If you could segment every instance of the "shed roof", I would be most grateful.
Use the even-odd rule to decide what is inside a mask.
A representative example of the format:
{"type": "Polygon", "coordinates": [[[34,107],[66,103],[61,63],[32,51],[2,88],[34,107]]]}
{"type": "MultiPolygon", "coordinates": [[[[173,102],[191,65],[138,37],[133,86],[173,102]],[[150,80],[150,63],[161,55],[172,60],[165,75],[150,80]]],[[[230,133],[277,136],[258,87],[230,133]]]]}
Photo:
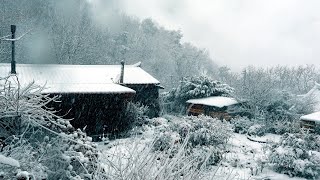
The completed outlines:
{"type": "MultiPolygon", "coordinates": [[[[55,93],[61,92],[62,93],[135,93],[135,91],[129,88],[116,84],[119,80],[121,69],[121,65],[71,65],[49,64],[17,64],[16,70],[19,81],[23,86],[33,81],[39,85],[46,85],[47,89],[42,92],[55,93]]],[[[160,84],[160,82],[140,67],[133,65],[125,65],[124,70],[124,84],[160,84]]],[[[0,63],[0,77],[5,77],[10,74],[11,66],[9,63],[0,63]]]]}
{"type": "MultiPolygon", "coordinates": [[[[55,84],[58,83],[74,83],[79,84],[92,83],[96,84],[113,83],[117,82],[119,78],[121,70],[121,65],[73,65],[51,64],[17,64],[16,70],[19,78],[23,82],[29,82],[34,81],[44,83],[46,82],[55,84]]],[[[124,72],[124,84],[160,84],[160,82],[140,67],[132,65],[125,65],[124,72]]],[[[10,72],[11,65],[8,63],[2,63],[0,66],[0,77],[7,76],[10,72]]]]}
{"type": "Polygon", "coordinates": [[[213,96],[211,97],[202,98],[196,99],[191,99],[186,102],[188,103],[195,104],[199,104],[204,105],[217,107],[221,108],[227,106],[229,106],[240,103],[235,99],[230,97],[217,96],[213,96]]]}
{"type": "Polygon", "coordinates": [[[317,112],[306,115],[300,117],[301,120],[313,121],[318,122],[320,123],[320,111],[318,112],[317,112]]]}
{"type": "Polygon", "coordinates": [[[129,93],[131,94],[136,92],[134,90],[124,86],[122,86],[118,84],[114,84],[110,83],[111,84],[67,84],[69,85],[63,84],[54,84],[54,86],[46,86],[44,90],[42,90],[42,93],[54,94],[73,93],[88,93],[101,94],[105,93],[110,94],[116,94],[129,93]]]}

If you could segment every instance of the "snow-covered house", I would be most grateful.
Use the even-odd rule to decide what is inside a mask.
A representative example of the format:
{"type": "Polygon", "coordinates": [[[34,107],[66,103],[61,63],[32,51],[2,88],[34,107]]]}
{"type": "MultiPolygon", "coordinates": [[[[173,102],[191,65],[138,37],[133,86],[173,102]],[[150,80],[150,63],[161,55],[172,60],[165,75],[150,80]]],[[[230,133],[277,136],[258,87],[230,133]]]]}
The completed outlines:
{"type": "MultiPolygon", "coordinates": [[[[138,65],[78,65],[38,64],[16,64],[16,74],[21,85],[26,85],[33,81],[39,85],[45,85],[43,93],[55,95],[61,95],[61,103],[52,106],[58,109],[61,115],[67,113],[67,118],[73,118],[72,124],[77,128],[82,128],[86,126],[87,132],[92,135],[102,133],[103,129],[110,132],[115,129],[119,125],[118,121],[121,117],[121,113],[127,102],[131,100],[140,102],[150,108],[150,116],[157,116],[159,112],[159,102],[158,102],[160,82],[144,70],[138,65]]],[[[3,63],[0,66],[0,77],[5,77],[10,74],[11,64],[3,63]]]]}
{"type": "Polygon", "coordinates": [[[300,121],[301,123],[300,122],[301,127],[310,128],[315,128],[315,126],[320,125],[320,111],[318,112],[317,112],[306,115],[300,117],[300,121]]]}
{"type": "Polygon", "coordinates": [[[208,115],[212,117],[216,117],[216,118],[229,120],[234,115],[235,105],[236,107],[239,103],[236,99],[229,97],[217,96],[214,96],[210,97],[195,99],[191,99],[185,102],[188,104],[187,113],[189,115],[198,115],[203,114],[208,115]]]}

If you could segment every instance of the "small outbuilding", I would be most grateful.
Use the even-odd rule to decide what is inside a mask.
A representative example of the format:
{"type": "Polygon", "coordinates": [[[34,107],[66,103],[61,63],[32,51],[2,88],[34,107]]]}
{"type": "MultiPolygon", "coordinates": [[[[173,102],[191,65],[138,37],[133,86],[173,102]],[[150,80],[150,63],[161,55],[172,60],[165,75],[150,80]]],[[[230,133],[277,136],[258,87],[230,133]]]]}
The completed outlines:
{"type": "Polygon", "coordinates": [[[237,115],[236,110],[239,104],[240,104],[235,98],[219,96],[212,96],[214,97],[210,97],[195,99],[191,99],[185,102],[188,104],[187,113],[188,115],[192,115],[196,116],[202,114],[221,119],[230,120],[233,116],[237,115]]]}
{"type": "Polygon", "coordinates": [[[313,129],[317,126],[319,126],[320,124],[320,111],[318,112],[316,112],[306,115],[300,117],[300,126],[304,128],[313,129]]]}

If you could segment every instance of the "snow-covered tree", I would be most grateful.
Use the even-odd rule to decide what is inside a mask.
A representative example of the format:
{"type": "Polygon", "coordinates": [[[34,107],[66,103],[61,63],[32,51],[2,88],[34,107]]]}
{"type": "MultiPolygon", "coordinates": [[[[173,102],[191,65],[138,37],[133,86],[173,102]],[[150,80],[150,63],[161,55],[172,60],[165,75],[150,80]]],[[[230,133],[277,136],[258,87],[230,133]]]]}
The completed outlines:
{"type": "Polygon", "coordinates": [[[234,89],[228,85],[211,79],[210,77],[204,76],[197,76],[195,77],[186,77],[181,80],[180,83],[177,88],[172,89],[172,90],[165,94],[164,99],[165,103],[173,103],[175,108],[174,112],[175,111],[178,112],[184,109],[186,101],[190,99],[207,97],[212,96],[229,96],[233,93],[234,89]]]}

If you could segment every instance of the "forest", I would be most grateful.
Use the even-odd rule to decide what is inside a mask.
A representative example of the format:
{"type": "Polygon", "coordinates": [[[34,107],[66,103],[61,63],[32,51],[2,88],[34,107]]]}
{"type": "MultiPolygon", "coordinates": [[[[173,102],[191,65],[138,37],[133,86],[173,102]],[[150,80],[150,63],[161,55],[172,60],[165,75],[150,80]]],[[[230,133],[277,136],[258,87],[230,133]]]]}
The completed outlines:
{"type": "Polygon", "coordinates": [[[320,111],[320,67],[316,64],[264,67],[248,66],[237,72],[227,66],[215,63],[215,55],[190,43],[183,41],[183,30],[169,30],[151,18],[141,19],[126,14],[116,9],[106,9],[105,15],[101,17],[90,1],[78,0],[0,0],[0,63],[11,63],[11,50],[10,41],[4,41],[10,35],[10,25],[17,25],[17,36],[24,35],[16,43],[16,64],[120,65],[121,60],[129,65],[141,62],[143,69],[161,82],[162,88],[159,93],[160,117],[148,118],[148,107],[142,104],[129,102],[122,117],[123,131],[115,136],[101,135],[99,142],[93,142],[93,138],[86,134],[85,129],[75,129],[70,120],[56,114],[58,110],[46,106],[54,102],[62,103],[59,97],[41,93],[45,87],[39,86],[36,81],[24,86],[20,85],[18,77],[12,74],[5,77],[0,77],[0,128],[11,132],[10,135],[0,131],[0,179],[32,180],[37,179],[98,179],[114,179],[118,180],[133,179],[206,179],[241,180],[256,179],[285,180],[320,179],[320,126],[318,121],[310,128],[305,128],[301,123],[302,116],[320,111]],[[240,116],[232,116],[230,120],[215,117],[205,114],[194,116],[187,116],[190,107],[186,104],[187,100],[209,97],[225,97],[232,98],[241,104],[236,110],[240,116]]]}
{"type": "MultiPolygon", "coordinates": [[[[173,31],[167,30],[159,25],[151,19],[140,20],[136,18],[128,16],[115,10],[109,13],[110,18],[106,18],[103,23],[97,21],[93,12],[94,10],[87,1],[72,0],[67,3],[62,0],[55,1],[29,0],[18,1],[2,0],[0,10],[1,18],[0,37],[4,36],[10,33],[10,25],[13,24],[17,25],[17,34],[22,34],[30,30],[31,32],[17,43],[17,57],[16,61],[19,63],[47,63],[70,64],[120,64],[122,59],[128,64],[133,64],[141,61],[145,70],[150,72],[160,80],[164,86],[171,87],[179,81],[182,77],[187,76],[205,74],[211,74],[215,72],[217,68],[209,56],[206,50],[197,48],[190,44],[181,42],[182,34],[180,31],[173,31]]],[[[0,52],[1,62],[10,62],[11,55],[11,51],[9,43],[1,42],[0,47],[0,52]]]]}

